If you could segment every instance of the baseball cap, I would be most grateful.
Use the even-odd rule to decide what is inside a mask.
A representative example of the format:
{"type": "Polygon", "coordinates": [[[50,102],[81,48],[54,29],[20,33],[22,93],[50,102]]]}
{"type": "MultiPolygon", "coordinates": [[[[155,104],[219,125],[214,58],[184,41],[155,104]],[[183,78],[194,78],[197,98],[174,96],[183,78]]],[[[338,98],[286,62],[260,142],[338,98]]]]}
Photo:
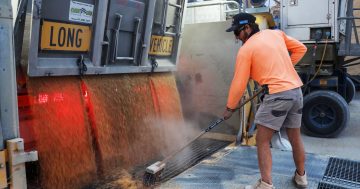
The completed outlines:
{"type": "Polygon", "coordinates": [[[225,31],[227,32],[231,32],[247,24],[254,23],[255,23],[256,19],[257,18],[252,15],[247,13],[241,13],[234,15],[233,18],[232,26],[225,31]]]}

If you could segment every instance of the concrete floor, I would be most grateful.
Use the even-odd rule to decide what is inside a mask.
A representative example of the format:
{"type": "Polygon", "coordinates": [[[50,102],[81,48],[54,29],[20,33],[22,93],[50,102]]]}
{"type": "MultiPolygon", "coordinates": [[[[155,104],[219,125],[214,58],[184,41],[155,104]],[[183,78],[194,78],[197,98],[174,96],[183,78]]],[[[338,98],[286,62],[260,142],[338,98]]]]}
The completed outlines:
{"type": "Polygon", "coordinates": [[[320,138],[310,137],[303,134],[303,138],[306,152],[311,153],[349,159],[354,160],[360,161],[360,101],[360,92],[358,92],[354,100],[349,104],[350,112],[350,119],[348,127],[343,130],[338,137],[334,138],[320,138]]]}
{"type": "MultiPolygon", "coordinates": [[[[229,147],[210,157],[165,183],[161,184],[158,188],[164,189],[173,188],[186,188],[190,189],[195,188],[217,188],[225,189],[242,188],[247,184],[254,183],[260,176],[257,166],[256,147],[229,147]]],[[[330,156],[358,161],[360,161],[360,91],[356,97],[349,105],[351,115],[350,120],[348,125],[337,138],[320,138],[310,137],[303,134],[303,138],[307,157],[306,167],[310,182],[309,188],[316,188],[323,175],[330,156]]],[[[294,187],[291,181],[292,172],[295,168],[293,166],[292,155],[289,151],[272,150],[274,164],[273,171],[273,180],[277,188],[293,189],[294,187]]]]}
{"type": "MultiPolygon", "coordinates": [[[[260,177],[260,173],[257,164],[256,147],[238,146],[228,146],[228,147],[207,158],[195,166],[188,169],[179,175],[164,183],[159,186],[158,189],[198,189],[202,188],[211,189],[244,189],[245,186],[255,183],[260,177]]],[[[272,150],[273,160],[273,169],[272,176],[274,185],[279,189],[296,189],[292,181],[292,177],[295,169],[292,159],[292,155],[289,151],[272,150]]],[[[327,167],[328,159],[326,156],[321,156],[313,154],[308,154],[307,158],[306,167],[309,184],[308,189],[316,189],[323,176],[327,167]]]]}

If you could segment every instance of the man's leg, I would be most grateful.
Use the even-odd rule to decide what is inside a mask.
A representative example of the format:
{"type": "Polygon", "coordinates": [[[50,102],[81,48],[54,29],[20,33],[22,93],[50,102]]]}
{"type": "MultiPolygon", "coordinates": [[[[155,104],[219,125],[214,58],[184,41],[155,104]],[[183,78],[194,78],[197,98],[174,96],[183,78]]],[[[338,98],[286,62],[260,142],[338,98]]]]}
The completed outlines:
{"type": "Polygon", "coordinates": [[[258,163],[261,174],[261,180],[269,184],[272,184],[272,179],[271,175],[272,169],[272,157],[270,147],[270,143],[274,130],[271,129],[261,125],[257,125],[257,132],[256,141],[257,145],[258,163]]]}
{"type": "Polygon", "coordinates": [[[302,141],[300,132],[300,128],[286,128],[286,131],[293,150],[293,156],[294,162],[296,166],[297,171],[299,175],[304,175],[305,171],[305,155],[304,146],[302,141]]]}

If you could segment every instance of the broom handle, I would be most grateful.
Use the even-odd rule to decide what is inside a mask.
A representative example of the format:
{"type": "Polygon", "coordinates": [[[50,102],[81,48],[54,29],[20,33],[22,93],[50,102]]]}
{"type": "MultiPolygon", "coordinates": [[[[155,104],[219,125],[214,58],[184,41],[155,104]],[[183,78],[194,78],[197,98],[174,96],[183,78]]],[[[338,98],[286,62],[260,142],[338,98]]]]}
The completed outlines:
{"type": "MultiPolygon", "coordinates": [[[[165,163],[175,155],[187,147],[194,141],[212,129],[218,125],[225,120],[222,118],[218,118],[216,121],[207,128],[204,130],[191,140],[184,146],[178,150],[174,152],[163,160],[162,159],[161,163],[165,163]]],[[[239,108],[236,108],[235,111],[240,109],[241,108],[250,101],[257,97],[260,94],[266,89],[263,87],[252,96],[250,97],[242,103],[240,104],[239,108]]]]}
{"type": "Polygon", "coordinates": [[[258,95],[265,91],[265,88],[263,87],[252,96],[247,99],[242,103],[241,103],[239,107],[234,110],[239,110],[241,108],[250,101],[257,97],[258,95]]]}

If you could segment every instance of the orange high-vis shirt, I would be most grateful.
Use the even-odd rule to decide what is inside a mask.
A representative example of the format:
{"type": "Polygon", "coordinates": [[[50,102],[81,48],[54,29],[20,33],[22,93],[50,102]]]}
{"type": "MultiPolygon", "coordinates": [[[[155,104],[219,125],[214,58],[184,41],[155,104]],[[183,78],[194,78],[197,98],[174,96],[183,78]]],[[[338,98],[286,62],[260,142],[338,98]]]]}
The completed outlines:
{"type": "Polygon", "coordinates": [[[295,39],[286,35],[285,33],[279,30],[264,30],[255,34],[250,38],[246,42],[239,50],[236,61],[234,76],[230,87],[227,104],[227,108],[235,109],[238,105],[241,98],[242,97],[249,79],[250,78],[256,81],[261,85],[267,84],[269,88],[269,93],[272,94],[300,87],[303,84],[296,71],[294,65],[299,62],[308,49],[302,43],[295,39]]]}

